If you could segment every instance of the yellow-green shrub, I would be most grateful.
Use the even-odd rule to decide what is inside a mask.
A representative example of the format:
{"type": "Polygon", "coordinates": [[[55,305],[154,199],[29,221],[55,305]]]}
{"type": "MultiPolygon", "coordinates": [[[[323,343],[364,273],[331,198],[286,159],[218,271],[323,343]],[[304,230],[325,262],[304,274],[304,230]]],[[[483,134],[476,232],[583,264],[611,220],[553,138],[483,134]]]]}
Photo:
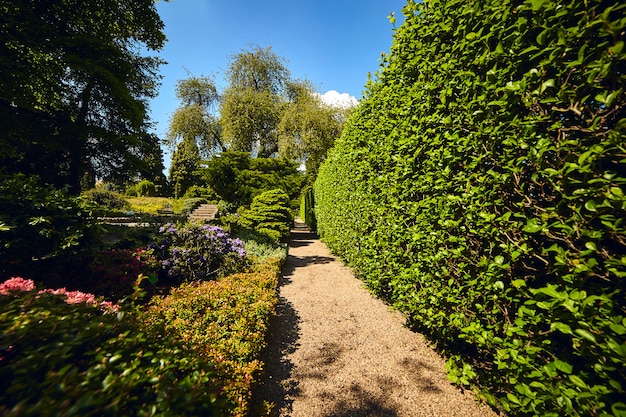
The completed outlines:
{"type": "Polygon", "coordinates": [[[273,312],[277,301],[277,294],[276,290],[280,271],[280,260],[270,259],[264,263],[256,266],[253,271],[231,275],[215,281],[189,283],[176,288],[167,296],[154,298],[146,315],[147,324],[164,322],[166,335],[178,339],[188,352],[216,363],[216,375],[211,382],[211,386],[220,385],[221,389],[221,397],[228,402],[227,413],[233,416],[245,416],[249,406],[251,385],[263,367],[258,355],[265,346],[265,339],[269,318],[273,312]]]}

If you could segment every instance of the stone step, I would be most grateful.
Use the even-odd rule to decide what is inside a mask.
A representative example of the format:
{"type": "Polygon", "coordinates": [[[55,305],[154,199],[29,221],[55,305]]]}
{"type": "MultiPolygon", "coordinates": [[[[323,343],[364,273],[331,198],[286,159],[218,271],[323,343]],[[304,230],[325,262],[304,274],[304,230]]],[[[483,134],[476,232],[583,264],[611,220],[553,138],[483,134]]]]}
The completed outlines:
{"type": "Polygon", "coordinates": [[[191,220],[210,220],[215,218],[217,214],[218,210],[217,205],[213,204],[202,204],[189,214],[188,218],[191,220]]]}

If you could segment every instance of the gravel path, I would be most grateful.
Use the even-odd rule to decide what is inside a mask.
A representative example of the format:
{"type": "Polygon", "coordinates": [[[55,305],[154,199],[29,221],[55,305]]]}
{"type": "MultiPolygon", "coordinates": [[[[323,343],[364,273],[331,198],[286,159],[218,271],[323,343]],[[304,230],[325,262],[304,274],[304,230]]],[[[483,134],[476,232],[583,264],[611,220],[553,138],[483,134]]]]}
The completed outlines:
{"type": "Polygon", "coordinates": [[[423,337],[407,329],[402,316],[371,295],[344,265],[328,251],[327,247],[305,229],[298,227],[292,232],[289,253],[280,288],[280,298],[276,316],[271,324],[266,362],[266,376],[253,403],[252,416],[261,414],[260,404],[263,400],[275,403],[271,415],[283,417],[354,417],[361,416],[408,417],[426,416],[483,417],[497,416],[492,410],[475,402],[471,393],[463,393],[448,382],[443,359],[428,347],[423,337]]]}

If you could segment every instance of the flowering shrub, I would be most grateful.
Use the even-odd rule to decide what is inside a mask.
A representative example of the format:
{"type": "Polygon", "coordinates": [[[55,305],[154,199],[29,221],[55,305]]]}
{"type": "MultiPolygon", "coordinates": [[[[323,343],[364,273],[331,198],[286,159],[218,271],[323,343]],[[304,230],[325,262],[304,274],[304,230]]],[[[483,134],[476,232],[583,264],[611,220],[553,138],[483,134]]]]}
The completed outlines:
{"type": "Polygon", "coordinates": [[[8,295],[12,292],[17,292],[30,291],[34,289],[35,285],[33,281],[19,277],[13,277],[0,284],[0,295],[8,295]]]}
{"type": "Polygon", "coordinates": [[[155,276],[160,266],[154,259],[152,255],[142,248],[133,250],[121,249],[115,249],[102,252],[95,254],[94,258],[89,267],[91,272],[89,286],[89,290],[102,295],[118,299],[132,294],[137,279],[140,275],[149,276],[155,276]]]}
{"type": "Polygon", "coordinates": [[[217,386],[212,384],[215,379],[214,366],[209,359],[184,353],[178,340],[164,335],[163,325],[157,321],[151,323],[152,333],[145,332],[141,311],[125,309],[124,314],[107,314],[85,303],[93,299],[89,294],[60,290],[36,292],[32,281],[14,278],[0,285],[5,295],[0,297],[0,415],[17,417],[64,416],[122,416],[141,415],[145,416],[222,415],[217,386]]]}
{"type": "MultiPolygon", "coordinates": [[[[68,304],[84,304],[95,307],[99,307],[106,312],[118,312],[119,306],[109,301],[104,301],[98,300],[94,294],[77,291],[69,291],[65,288],[59,289],[45,289],[41,290],[36,294],[51,294],[59,296],[68,304]]],[[[35,290],[35,285],[34,281],[20,277],[13,277],[0,284],[0,295],[11,295],[11,293],[29,292],[35,290]]]]}
{"type": "Polygon", "coordinates": [[[179,281],[202,280],[208,280],[243,270],[247,266],[246,254],[242,241],[238,239],[232,239],[228,233],[219,227],[206,224],[191,223],[181,228],[171,223],[167,223],[158,230],[162,236],[161,241],[151,243],[148,247],[148,251],[157,259],[165,276],[179,281]]]}

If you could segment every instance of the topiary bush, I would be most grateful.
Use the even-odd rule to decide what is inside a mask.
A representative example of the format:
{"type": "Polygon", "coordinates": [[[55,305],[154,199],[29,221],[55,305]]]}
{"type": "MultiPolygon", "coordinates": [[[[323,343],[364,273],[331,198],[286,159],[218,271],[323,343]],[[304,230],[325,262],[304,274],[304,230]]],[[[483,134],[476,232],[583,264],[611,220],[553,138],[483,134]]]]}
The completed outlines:
{"type": "Polygon", "coordinates": [[[244,227],[255,230],[268,236],[277,241],[281,239],[289,236],[292,219],[289,196],[283,191],[279,189],[264,192],[254,198],[249,209],[242,212],[239,220],[239,224],[244,227]]]}
{"type": "Polygon", "coordinates": [[[626,5],[618,2],[592,1],[559,2],[550,0],[469,2],[453,0],[407,2],[404,22],[395,33],[392,49],[320,172],[314,187],[318,230],[325,242],[351,264],[373,289],[407,313],[413,326],[429,335],[448,356],[449,377],[458,384],[476,386],[487,401],[512,415],[577,416],[626,415],[626,303],[624,298],[626,270],[626,162],[625,59],[626,5]]]}

